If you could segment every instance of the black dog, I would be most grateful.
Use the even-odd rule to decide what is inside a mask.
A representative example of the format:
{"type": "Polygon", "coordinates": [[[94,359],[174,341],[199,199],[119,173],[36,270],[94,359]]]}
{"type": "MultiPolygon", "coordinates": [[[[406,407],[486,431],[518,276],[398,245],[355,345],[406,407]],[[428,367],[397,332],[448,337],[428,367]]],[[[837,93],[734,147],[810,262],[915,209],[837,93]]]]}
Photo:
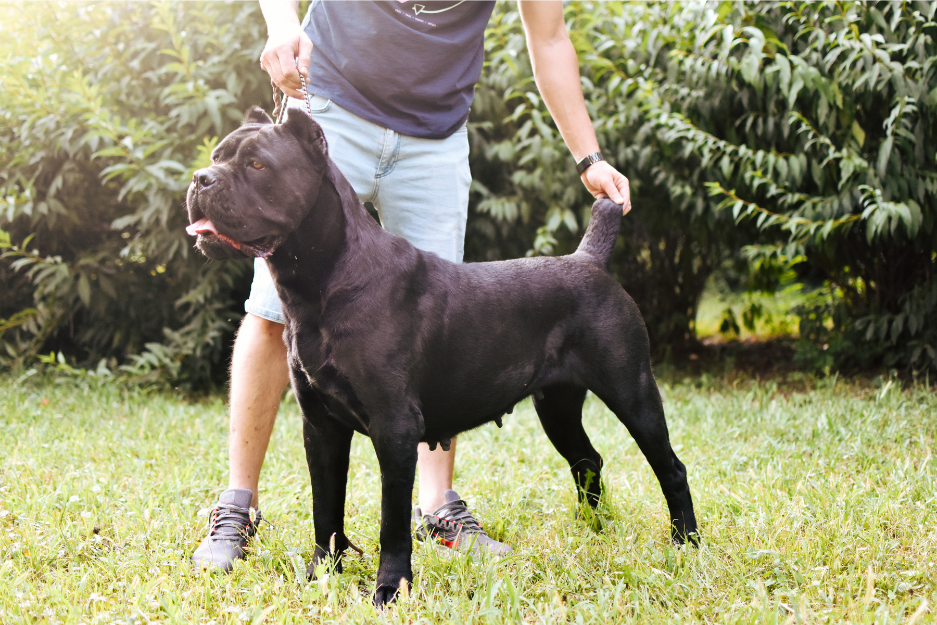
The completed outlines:
{"type": "Polygon", "coordinates": [[[321,128],[307,115],[292,113],[284,124],[275,126],[259,108],[215,149],[212,166],[196,171],[188,192],[189,234],[198,234],[197,248],[214,260],[245,255],[267,258],[287,319],[285,334],[293,387],[303,413],[305,447],[312,485],[316,549],[310,572],[334,547],[336,560],[348,546],[343,520],[350,442],[355,431],[371,437],[381,470],[381,554],[375,599],[378,606],[393,600],[402,580],[412,581],[410,508],[419,441],[448,444],[450,437],[499,418],[530,394],[547,436],[570,466],[581,499],[594,508],[599,500],[602,461],[581,425],[581,410],[588,388],[601,398],[629,430],[656,474],[669,507],[674,542],[695,539],[697,528],[685,468],[671,449],[660,395],[650,366],[648,336],[636,305],[606,270],[620,223],[621,207],[604,198],[595,202],[589,227],[576,254],[555,258],[529,258],[493,263],[455,264],[420,250],[379,228],[330,158],[321,128]]]}

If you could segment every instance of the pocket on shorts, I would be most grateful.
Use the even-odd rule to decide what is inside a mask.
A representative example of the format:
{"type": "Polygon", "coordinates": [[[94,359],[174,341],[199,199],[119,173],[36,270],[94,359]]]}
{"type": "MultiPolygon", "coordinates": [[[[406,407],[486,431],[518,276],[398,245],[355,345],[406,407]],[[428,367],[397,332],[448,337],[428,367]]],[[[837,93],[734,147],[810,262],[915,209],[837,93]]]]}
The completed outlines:
{"type": "Polygon", "coordinates": [[[310,111],[312,115],[324,113],[330,109],[332,105],[332,100],[324,97],[313,94],[309,98],[310,111]]]}

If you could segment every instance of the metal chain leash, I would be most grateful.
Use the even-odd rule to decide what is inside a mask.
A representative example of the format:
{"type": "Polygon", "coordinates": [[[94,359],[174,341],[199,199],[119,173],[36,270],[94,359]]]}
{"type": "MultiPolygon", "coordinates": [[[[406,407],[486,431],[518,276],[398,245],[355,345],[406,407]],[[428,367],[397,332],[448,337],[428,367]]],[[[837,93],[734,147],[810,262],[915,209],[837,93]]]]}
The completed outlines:
{"type": "Polygon", "coordinates": [[[274,105],[273,117],[276,123],[280,123],[282,114],[284,109],[282,98],[282,93],[273,79],[271,77],[271,86],[274,105]]]}
{"type": "MultiPolygon", "coordinates": [[[[274,105],[273,116],[277,123],[281,123],[287,107],[283,97],[284,93],[271,77],[271,83],[274,105]]],[[[311,105],[305,77],[301,71],[299,73],[304,99],[306,112],[311,118],[311,105]]]]}
{"type": "Polygon", "coordinates": [[[309,95],[305,78],[301,72],[299,73],[302,86],[304,97],[304,101],[307,115],[312,116],[311,111],[310,97],[309,95]]]}

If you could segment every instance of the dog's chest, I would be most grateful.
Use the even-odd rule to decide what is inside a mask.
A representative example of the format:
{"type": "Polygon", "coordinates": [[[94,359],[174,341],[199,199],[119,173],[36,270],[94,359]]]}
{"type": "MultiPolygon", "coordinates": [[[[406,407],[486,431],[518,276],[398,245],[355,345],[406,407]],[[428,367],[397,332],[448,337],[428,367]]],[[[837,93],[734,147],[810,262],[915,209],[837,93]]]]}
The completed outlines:
{"type": "Polygon", "coordinates": [[[332,347],[325,341],[322,333],[317,331],[299,332],[295,324],[291,324],[288,337],[289,357],[293,367],[298,365],[307,381],[318,393],[350,406],[358,402],[351,384],[332,358],[332,347]]]}
{"type": "Polygon", "coordinates": [[[332,363],[327,361],[311,371],[303,365],[303,371],[309,383],[319,394],[331,414],[341,420],[354,429],[364,434],[368,434],[369,418],[349,379],[332,363]]]}

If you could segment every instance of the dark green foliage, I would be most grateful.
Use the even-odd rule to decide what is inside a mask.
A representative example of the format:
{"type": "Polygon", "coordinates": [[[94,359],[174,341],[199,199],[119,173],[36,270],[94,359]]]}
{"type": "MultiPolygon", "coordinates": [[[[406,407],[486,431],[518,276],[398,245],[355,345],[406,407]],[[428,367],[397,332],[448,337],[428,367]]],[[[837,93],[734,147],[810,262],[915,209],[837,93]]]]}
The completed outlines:
{"type": "Polygon", "coordinates": [[[185,234],[184,193],[193,169],[205,163],[216,140],[238,125],[246,104],[269,101],[269,84],[256,67],[265,29],[258,8],[252,3],[127,3],[15,3],[2,6],[2,22],[21,26],[6,30],[1,47],[4,89],[0,92],[0,185],[5,205],[0,226],[10,234],[1,277],[2,362],[19,362],[40,350],[56,350],[85,363],[137,354],[125,367],[133,374],[161,374],[168,380],[201,383],[219,372],[231,331],[240,315],[247,262],[210,264],[193,252],[185,234]]]}
{"type": "Polygon", "coordinates": [[[802,355],[827,352],[816,364],[847,366],[887,365],[917,369],[937,367],[937,282],[935,278],[937,239],[934,223],[937,212],[937,86],[936,3],[726,3],[703,10],[686,47],[675,54],[668,83],[659,88],[660,103],[648,109],[662,135],[705,172],[706,185],[721,210],[730,211],[736,220],[758,226],[757,245],[746,249],[748,259],[772,259],[773,264],[805,263],[830,286],[828,300],[802,310],[802,355]]]}

